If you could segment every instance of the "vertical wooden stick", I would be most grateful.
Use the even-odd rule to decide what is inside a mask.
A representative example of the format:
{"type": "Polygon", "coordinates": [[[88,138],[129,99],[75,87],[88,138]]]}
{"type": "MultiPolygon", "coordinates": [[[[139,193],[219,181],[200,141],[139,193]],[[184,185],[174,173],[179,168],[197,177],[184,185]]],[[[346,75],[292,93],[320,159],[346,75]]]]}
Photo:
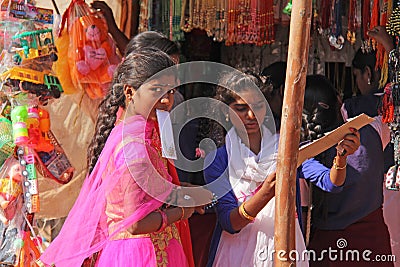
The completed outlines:
{"type": "MultiPolygon", "coordinates": [[[[295,219],[296,175],[296,169],[300,136],[302,110],[304,101],[304,93],[308,64],[308,57],[310,38],[310,34],[312,11],[312,0],[295,0],[293,3],[291,16],[286,79],[283,106],[277,166],[276,201],[275,232],[275,249],[274,258],[276,267],[284,267],[295,266],[295,254],[292,253],[295,249],[295,219]]],[[[296,254],[301,257],[301,251],[296,254]]]]}

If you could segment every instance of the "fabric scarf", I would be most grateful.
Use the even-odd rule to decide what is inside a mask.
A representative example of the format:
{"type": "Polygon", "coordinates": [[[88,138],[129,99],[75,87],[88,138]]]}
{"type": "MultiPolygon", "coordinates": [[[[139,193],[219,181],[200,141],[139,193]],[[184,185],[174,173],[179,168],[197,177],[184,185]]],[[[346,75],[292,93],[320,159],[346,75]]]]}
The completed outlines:
{"type": "Polygon", "coordinates": [[[276,160],[278,139],[277,135],[273,135],[264,125],[262,128],[262,137],[260,154],[256,155],[244,144],[238,135],[234,127],[227,132],[226,141],[226,147],[228,156],[229,168],[229,178],[234,192],[239,202],[243,202],[250,197],[255,194],[258,188],[270,173],[274,172],[276,169],[276,160]]]}
{"type": "MultiPolygon", "coordinates": [[[[225,266],[243,266],[274,267],[273,257],[274,241],[275,198],[272,198],[262,210],[258,213],[254,222],[248,224],[237,233],[233,235],[225,231],[222,232],[215,258],[213,264],[214,267],[225,266]]],[[[275,171],[276,167],[277,146],[278,142],[278,135],[274,135],[264,126],[262,126],[262,137],[260,154],[256,155],[245,145],[237,134],[234,128],[229,131],[226,137],[226,148],[228,156],[229,176],[230,183],[238,201],[239,205],[253,196],[257,191],[269,174],[275,171]]],[[[305,248],[304,242],[298,221],[296,220],[296,249],[301,256],[305,248]]],[[[308,267],[308,260],[302,261],[301,259],[296,262],[296,266],[308,267]]]]}
{"type": "Polygon", "coordinates": [[[112,131],[91,174],[87,176],[80,193],[62,228],[61,232],[39,259],[47,266],[53,264],[58,267],[81,266],[84,259],[103,249],[107,243],[116,235],[160,207],[172,190],[172,178],[168,173],[162,160],[158,153],[151,145],[151,135],[155,126],[150,124],[141,116],[132,116],[116,126],[112,131]],[[135,184],[143,190],[149,196],[147,201],[138,205],[132,214],[128,215],[110,229],[107,226],[107,217],[106,212],[107,198],[120,191],[114,189],[119,187],[128,181],[135,184]]]}

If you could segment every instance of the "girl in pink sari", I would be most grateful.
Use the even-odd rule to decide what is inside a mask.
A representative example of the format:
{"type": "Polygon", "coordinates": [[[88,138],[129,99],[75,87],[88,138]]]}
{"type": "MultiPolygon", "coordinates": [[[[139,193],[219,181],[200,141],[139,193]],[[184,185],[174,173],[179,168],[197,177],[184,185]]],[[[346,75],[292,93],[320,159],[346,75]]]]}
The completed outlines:
{"type": "Polygon", "coordinates": [[[54,265],[58,267],[66,266],[70,267],[81,266],[85,258],[89,257],[96,252],[100,252],[95,266],[131,266],[189,266],[182,247],[179,233],[175,223],[191,216],[194,210],[190,197],[182,197],[178,194],[172,194],[173,190],[172,178],[168,173],[168,161],[161,157],[159,136],[155,124],[155,109],[169,110],[173,103],[173,92],[175,77],[169,72],[153,77],[157,73],[174,65],[173,61],[163,52],[151,49],[142,49],[132,53],[122,62],[114,76],[113,86],[100,105],[94,138],[89,146],[88,159],[89,174],[83,186],[79,196],[66,221],[58,237],[54,240],[41,257],[39,264],[46,266],[54,265]],[[123,121],[117,121],[117,111],[120,106],[126,111],[123,121]],[[172,196],[176,199],[173,206],[165,207],[164,203],[172,196]]]}

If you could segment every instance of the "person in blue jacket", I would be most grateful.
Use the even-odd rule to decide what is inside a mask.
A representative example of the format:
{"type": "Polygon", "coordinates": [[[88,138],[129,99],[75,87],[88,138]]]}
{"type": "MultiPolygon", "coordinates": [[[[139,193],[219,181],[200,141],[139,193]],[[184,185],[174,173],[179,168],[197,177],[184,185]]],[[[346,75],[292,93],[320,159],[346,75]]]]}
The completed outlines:
{"type": "MultiPolygon", "coordinates": [[[[273,122],[273,117],[266,103],[265,98],[272,86],[264,83],[261,78],[256,75],[230,73],[223,77],[217,89],[215,99],[220,101],[222,107],[216,107],[216,113],[225,117],[226,124],[224,129],[220,124],[214,123],[210,132],[213,136],[218,148],[206,156],[204,175],[210,189],[219,197],[216,205],[217,221],[211,245],[208,266],[273,266],[275,190],[275,173],[277,145],[277,137],[274,133],[276,127],[268,122],[273,122]]],[[[304,177],[322,189],[331,192],[337,193],[343,190],[343,185],[346,175],[346,158],[357,150],[359,146],[359,133],[355,131],[339,142],[334,165],[330,168],[326,167],[313,158],[305,161],[299,169],[298,176],[304,177]]],[[[304,255],[305,247],[304,241],[298,221],[296,219],[296,250],[299,255],[304,255]]],[[[321,100],[322,109],[328,105],[333,108],[327,110],[335,112],[336,118],[340,118],[338,112],[340,105],[334,93],[334,103],[325,103],[321,100]]],[[[308,259],[300,257],[296,262],[296,266],[308,266],[308,259]]],[[[300,210],[299,192],[297,192],[297,207],[298,215],[300,210]]],[[[299,186],[297,182],[297,191],[299,186]]]]}
{"type": "MultiPolygon", "coordinates": [[[[389,129],[382,121],[380,117],[375,117],[374,122],[360,129],[361,141],[360,148],[353,154],[347,157],[347,172],[345,181],[340,192],[336,194],[331,194],[314,187],[313,191],[312,228],[309,249],[315,251],[317,255],[330,249],[337,250],[337,257],[326,257],[322,259],[312,259],[309,264],[314,267],[375,266],[393,266],[393,262],[387,261],[380,261],[380,257],[388,257],[392,254],[391,249],[389,232],[384,220],[382,207],[383,199],[383,184],[385,168],[384,149],[390,140],[389,129]]],[[[366,113],[371,116],[377,116],[377,103],[379,98],[372,93],[377,91],[377,76],[372,76],[375,64],[375,55],[370,53],[364,55],[359,49],[353,61],[357,85],[362,92],[361,96],[351,98],[344,101],[341,111],[344,120],[354,117],[362,113],[366,113]]],[[[310,102],[315,103],[318,96],[326,85],[323,81],[324,77],[314,77],[311,85],[306,87],[306,99],[308,91],[310,102]]],[[[332,161],[333,151],[326,151],[322,160],[327,167],[332,161]]],[[[303,111],[307,109],[310,113],[309,119],[313,117],[311,104],[305,102],[303,111]]],[[[309,120],[310,125],[321,127],[322,119],[317,122],[309,120]]]]}

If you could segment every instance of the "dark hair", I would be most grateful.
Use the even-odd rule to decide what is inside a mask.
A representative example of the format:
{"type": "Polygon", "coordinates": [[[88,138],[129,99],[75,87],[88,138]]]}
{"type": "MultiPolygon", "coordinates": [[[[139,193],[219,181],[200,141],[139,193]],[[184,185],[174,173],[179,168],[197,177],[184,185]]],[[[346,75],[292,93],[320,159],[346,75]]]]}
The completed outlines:
{"type": "Polygon", "coordinates": [[[142,48],[151,47],[156,48],[164,52],[169,55],[179,54],[180,50],[179,44],[173,41],[169,40],[166,36],[161,33],[154,31],[146,31],[137,35],[131,39],[127,46],[125,50],[125,56],[129,55],[129,54],[138,49],[142,48]]]}
{"type": "MultiPolygon", "coordinates": [[[[237,93],[239,93],[249,89],[250,88],[254,88],[254,84],[258,87],[261,92],[266,100],[267,94],[271,90],[271,86],[263,81],[260,76],[250,72],[242,73],[238,72],[231,72],[224,75],[222,77],[219,81],[220,86],[217,86],[216,93],[214,99],[220,101],[221,105],[220,105],[216,105],[210,109],[213,112],[214,116],[219,114],[220,116],[219,121],[225,122],[225,118],[221,107],[222,104],[229,105],[236,101],[239,97],[237,93]]],[[[232,126],[230,122],[226,122],[223,126],[214,120],[210,122],[210,128],[209,137],[213,139],[217,147],[222,146],[225,142],[226,129],[232,126]]]]}
{"type": "Polygon", "coordinates": [[[126,105],[126,99],[124,93],[124,85],[129,85],[137,89],[149,78],[160,71],[174,65],[174,64],[170,57],[165,53],[159,50],[146,48],[148,49],[139,49],[134,51],[126,57],[124,61],[119,65],[114,75],[112,85],[106,96],[99,105],[99,112],[97,118],[94,135],[88,148],[87,158],[88,166],[88,173],[91,173],[106,142],[116,121],[117,116],[117,112],[120,107],[125,109],[126,105]]]}
{"type": "Polygon", "coordinates": [[[329,80],[325,76],[319,75],[309,75],[306,79],[306,83],[304,100],[301,137],[301,141],[312,141],[321,137],[327,132],[333,130],[341,123],[340,116],[340,104],[338,96],[338,93],[329,80]]]}
{"type": "Polygon", "coordinates": [[[287,63],[282,61],[278,61],[278,62],[273,63],[268,66],[264,68],[261,74],[267,78],[266,82],[270,82],[273,86],[273,90],[271,92],[272,96],[273,95],[279,90],[281,86],[284,86],[285,82],[286,75],[287,63]]]}
{"type": "MultiPolygon", "coordinates": [[[[333,130],[341,124],[342,120],[340,116],[340,104],[337,91],[326,77],[321,75],[309,75],[306,79],[306,83],[304,100],[303,113],[301,136],[301,141],[312,141],[321,137],[327,132],[333,130]]],[[[321,216],[321,218],[326,218],[327,212],[327,206],[325,205],[326,193],[310,183],[309,183],[312,188],[312,200],[314,207],[312,216],[321,216]]],[[[319,161],[327,167],[332,167],[332,162],[329,156],[329,151],[327,152],[323,152],[315,157],[319,161]]]]}
{"type": "MultiPolygon", "coordinates": [[[[352,64],[353,68],[361,70],[363,74],[368,66],[371,71],[372,75],[371,76],[371,82],[375,82],[375,78],[379,78],[381,76],[377,76],[375,75],[376,69],[375,71],[376,59],[376,52],[377,51],[373,50],[369,52],[363,52],[361,48],[359,48],[356,53],[352,61],[352,64]]],[[[378,73],[379,75],[379,70],[378,73]]]]}

